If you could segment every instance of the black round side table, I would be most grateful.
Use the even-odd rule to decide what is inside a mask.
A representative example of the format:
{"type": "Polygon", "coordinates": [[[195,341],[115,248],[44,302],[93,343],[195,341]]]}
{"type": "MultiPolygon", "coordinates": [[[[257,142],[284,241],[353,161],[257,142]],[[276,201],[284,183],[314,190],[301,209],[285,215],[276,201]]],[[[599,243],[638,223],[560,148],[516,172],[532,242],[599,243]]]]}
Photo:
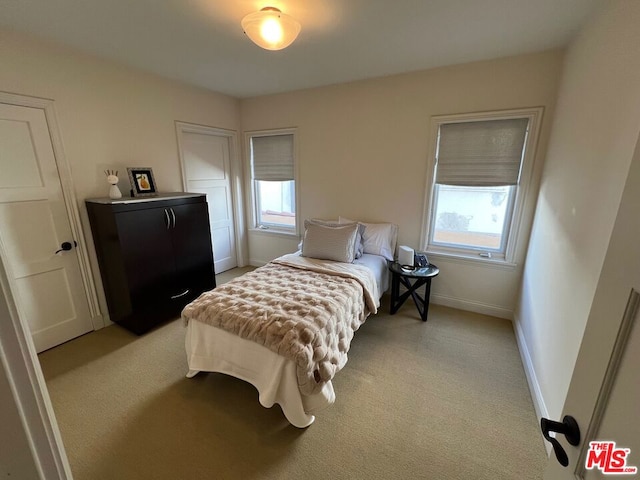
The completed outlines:
{"type": "Polygon", "coordinates": [[[396,262],[389,262],[388,267],[392,274],[391,304],[390,309],[390,314],[394,315],[410,295],[411,296],[423,321],[427,321],[431,283],[432,278],[439,274],[439,269],[435,264],[430,264],[426,267],[416,267],[412,270],[404,267],[396,262]],[[424,298],[420,297],[417,290],[425,284],[424,298]],[[400,295],[399,288],[402,283],[408,290],[400,295]]]}

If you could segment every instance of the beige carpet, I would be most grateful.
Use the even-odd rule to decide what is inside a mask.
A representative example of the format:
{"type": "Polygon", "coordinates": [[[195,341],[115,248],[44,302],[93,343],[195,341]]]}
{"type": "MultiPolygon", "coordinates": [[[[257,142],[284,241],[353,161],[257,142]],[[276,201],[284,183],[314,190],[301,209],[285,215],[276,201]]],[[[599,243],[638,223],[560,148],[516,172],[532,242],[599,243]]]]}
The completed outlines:
{"type": "MultiPolygon", "coordinates": [[[[428,323],[421,322],[410,300],[395,316],[388,316],[388,298],[384,297],[380,315],[372,316],[355,335],[347,365],[334,380],[337,402],[316,417],[316,422],[304,431],[289,425],[278,406],[266,410],[259,404],[256,390],[249,384],[221,374],[200,374],[193,379],[185,379],[184,331],[180,321],[171,322],[139,338],[118,326],[107,327],[41,354],[40,358],[75,480],[177,479],[491,479],[540,479],[547,461],[511,325],[508,321],[432,305],[428,323]]],[[[218,282],[227,280],[238,271],[221,275],[218,282]]]]}

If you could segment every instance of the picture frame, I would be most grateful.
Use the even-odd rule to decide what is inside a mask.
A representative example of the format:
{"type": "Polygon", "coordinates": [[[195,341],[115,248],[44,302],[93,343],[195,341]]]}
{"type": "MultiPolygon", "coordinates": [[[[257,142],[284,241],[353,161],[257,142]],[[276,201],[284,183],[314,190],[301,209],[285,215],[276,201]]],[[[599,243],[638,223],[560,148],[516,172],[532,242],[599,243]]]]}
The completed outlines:
{"type": "Polygon", "coordinates": [[[130,183],[131,185],[131,192],[133,197],[152,197],[157,195],[156,184],[153,174],[152,168],[148,167],[128,167],[127,169],[130,183]]]}

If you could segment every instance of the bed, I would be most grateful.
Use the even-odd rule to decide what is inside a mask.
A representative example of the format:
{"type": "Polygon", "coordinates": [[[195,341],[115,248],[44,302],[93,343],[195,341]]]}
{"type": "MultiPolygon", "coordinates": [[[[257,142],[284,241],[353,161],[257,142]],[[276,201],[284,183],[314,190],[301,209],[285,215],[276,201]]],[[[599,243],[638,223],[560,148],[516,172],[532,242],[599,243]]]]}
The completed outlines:
{"type": "Polygon", "coordinates": [[[267,408],[279,403],[287,420],[297,428],[305,428],[314,422],[316,414],[334,403],[336,396],[331,379],[347,364],[347,354],[354,334],[370,314],[375,314],[380,304],[380,298],[390,285],[386,261],[395,247],[397,228],[391,225],[385,249],[373,244],[375,228],[371,226],[367,237],[366,225],[383,225],[345,221],[341,223],[311,223],[319,221],[305,221],[305,232],[300,251],[280,257],[265,265],[205,293],[185,307],[181,315],[186,326],[185,344],[190,378],[201,372],[219,372],[247,381],[258,389],[260,403],[267,408]]]}

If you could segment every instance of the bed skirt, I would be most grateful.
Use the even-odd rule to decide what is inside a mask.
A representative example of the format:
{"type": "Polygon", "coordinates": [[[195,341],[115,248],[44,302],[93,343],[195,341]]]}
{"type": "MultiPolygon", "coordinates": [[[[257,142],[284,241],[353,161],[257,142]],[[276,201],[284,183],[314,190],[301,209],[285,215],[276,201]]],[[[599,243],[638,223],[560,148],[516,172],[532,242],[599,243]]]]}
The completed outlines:
{"type": "Polygon", "coordinates": [[[313,395],[302,395],[299,389],[295,362],[275,353],[263,346],[202,322],[192,320],[187,324],[185,342],[189,372],[186,376],[191,377],[200,372],[217,372],[227,374],[251,383],[259,391],[259,401],[267,409],[278,403],[287,419],[292,425],[304,429],[316,420],[314,414],[333,404],[335,400],[335,394],[331,381],[327,382],[319,392],[313,395]]]}

